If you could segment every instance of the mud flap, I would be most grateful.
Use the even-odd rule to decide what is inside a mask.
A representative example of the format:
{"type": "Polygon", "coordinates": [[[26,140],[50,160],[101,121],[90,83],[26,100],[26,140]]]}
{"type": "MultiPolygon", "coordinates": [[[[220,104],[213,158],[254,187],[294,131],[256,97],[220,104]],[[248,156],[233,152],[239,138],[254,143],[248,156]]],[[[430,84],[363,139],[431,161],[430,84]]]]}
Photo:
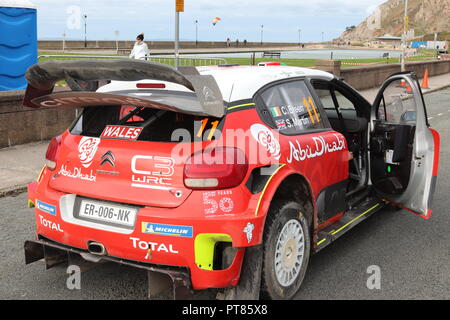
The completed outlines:
{"type": "Polygon", "coordinates": [[[218,299],[229,300],[259,300],[261,282],[263,258],[263,245],[246,248],[244,259],[239,282],[237,286],[225,289],[223,296],[218,296],[218,299]]]}
{"type": "Polygon", "coordinates": [[[78,249],[65,247],[61,245],[44,241],[26,241],[24,245],[25,257],[25,261],[27,265],[41,260],[45,260],[47,270],[63,263],[79,266],[82,272],[88,271],[102,263],[111,262],[146,270],[148,273],[148,286],[149,292],[148,297],[151,299],[163,299],[184,300],[193,299],[193,294],[189,272],[180,270],[172,270],[164,267],[162,268],[133,261],[129,261],[109,256],[96,256],[78,249]]]}
{"type": "Polygon", "coordinates": [[[170,273],[172,274],[165,274],[158,272],[152,271],[148,271],[148,298],[152,300],[188,300],[192,299],[193,294],[189,287],[188,279],[186,279],[180,274],[170,273]]]}
{"type": "Polygon", "coordinates": [[[27,265],[43,259],[45,260],[46,270],[48,270],[58,265],[68,262],[68,252],[54,248],[45,246],[44,245],[29,241],[26,241],[24,245],[25,255],[25,261],[27,265]]]}

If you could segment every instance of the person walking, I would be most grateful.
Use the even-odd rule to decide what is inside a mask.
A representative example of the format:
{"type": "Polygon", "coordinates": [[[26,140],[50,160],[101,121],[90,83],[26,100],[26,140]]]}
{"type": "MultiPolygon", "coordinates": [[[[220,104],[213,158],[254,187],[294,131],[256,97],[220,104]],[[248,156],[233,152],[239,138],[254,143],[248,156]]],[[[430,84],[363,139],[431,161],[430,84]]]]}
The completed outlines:
{"type": "Polygon", "coordinates": [[[147,45],[144,41],[144,33],[137,35],[135,44],[131,53],[128,58],[134,59],[132,58],[139,60],[147,60],[147,59],[150,55],[149,49],[147,45]]]}

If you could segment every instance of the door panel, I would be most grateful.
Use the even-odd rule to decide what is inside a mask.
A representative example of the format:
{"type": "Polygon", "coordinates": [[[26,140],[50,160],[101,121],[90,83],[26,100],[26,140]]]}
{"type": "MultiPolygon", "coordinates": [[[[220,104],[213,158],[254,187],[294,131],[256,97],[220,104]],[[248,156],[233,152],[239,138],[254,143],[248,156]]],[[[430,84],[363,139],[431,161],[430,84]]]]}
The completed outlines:
{"type": "Polygon", "coordinates": [[[385,199],[412,212],[425,218],[429,218],[431,213],[431,201],[435,188],[439,158],[439,133],[429,128],[426,110],[421,90],[416,75],[409,73],[393,75],[386,81],[376,99],[372,110],[371,144],[371,181],[376,191],[385,199]]]}
{"type": "Polygon", "coordinates": [[[411,162],[413,158],[413,147],[415,127],[410,125],[400,125],[388,124],[377,120],[371,142],[372,160],[372,183],[377,189],[385,194],[399,195],[403,193],[409,185],[411,166],[411,162]]]}

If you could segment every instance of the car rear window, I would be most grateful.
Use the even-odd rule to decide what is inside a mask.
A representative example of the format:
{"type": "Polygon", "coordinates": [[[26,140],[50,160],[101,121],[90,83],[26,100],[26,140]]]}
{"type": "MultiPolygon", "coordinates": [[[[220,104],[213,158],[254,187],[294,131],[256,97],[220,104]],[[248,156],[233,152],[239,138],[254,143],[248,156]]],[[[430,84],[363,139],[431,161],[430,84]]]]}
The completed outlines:
{"type": "Polygon", "coordinates": [[[75,122],[70,131],[72,134],[92,137],[102,137],[106,128],[124,127],[141,128],[142,130],[137,139],[131,139],[129,140],[160,142],[191,142],[200,140],[217,140],[220,136],[220,127],[223,122],[223,119],[204,117],[156,109],[131,106],[101,106],[99,107],[90,107],[84,108],[82,113],[75,122]]]}

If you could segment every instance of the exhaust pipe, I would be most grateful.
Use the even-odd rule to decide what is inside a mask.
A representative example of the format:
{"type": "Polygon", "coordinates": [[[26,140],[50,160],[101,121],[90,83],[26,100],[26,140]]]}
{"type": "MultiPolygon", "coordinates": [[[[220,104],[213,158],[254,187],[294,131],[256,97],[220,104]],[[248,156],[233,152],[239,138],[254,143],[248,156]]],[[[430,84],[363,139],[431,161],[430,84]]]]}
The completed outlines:
{"type": "Polygon", "coordinates": [[[92,241],[88,243],[88,250],[91,254],[99,256],[105,256],[107,252],[106,253],[106,249],[102,243],[92,241]]]}

